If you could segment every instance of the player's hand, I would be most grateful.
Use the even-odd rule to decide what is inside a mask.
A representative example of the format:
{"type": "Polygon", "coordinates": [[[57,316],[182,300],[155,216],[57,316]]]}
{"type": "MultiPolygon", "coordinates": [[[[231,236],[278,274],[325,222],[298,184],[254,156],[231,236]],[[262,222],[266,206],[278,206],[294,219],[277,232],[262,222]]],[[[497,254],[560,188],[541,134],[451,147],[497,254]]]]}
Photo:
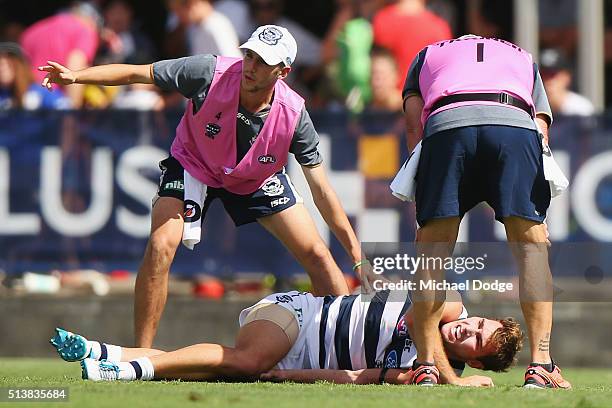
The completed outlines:
{"type": "Polygon", "coordinates": [[[47,61],[48,65],[38,67],[38,70],[47,72],[47,74],[43,80],[41,85],[51,91],[53,83],[61,85],[69,85],[75,83],[76,78],[73,72],[67,68],[58,63],[51,61],[47,61]]]}
{"type": "Polygon", "coordinates": [[[470,387],[490,387],[495,386],[491,378],[485,376],[475,375],[472,376],[464,377],[460,377],[452,381],[451,384],[454,385],[470,387]]]}
{"type": "MultiPolygon", "coordinates": [[[[359,278],[361,284],[362,292],[366,294],[373,293],[376,291],[374,287],[374,281],[386,282],[390,282],[389,280],[383,277],[383,275],[374,273],[372,266],[369,262],[365,262],[359,267],[355,269],[355,273],[359,278]]],[[[377,286],[381,285],[379,283],[377,286]]]]}
{"type": "Polygon", "coordinates": [[[277,382],[282,382],[287,380],[286,375],[285,377],[284,372],[286,370],[274,370],[274,369],[262,374],[261,374],[259,379],[262,381],[277,382]]]}

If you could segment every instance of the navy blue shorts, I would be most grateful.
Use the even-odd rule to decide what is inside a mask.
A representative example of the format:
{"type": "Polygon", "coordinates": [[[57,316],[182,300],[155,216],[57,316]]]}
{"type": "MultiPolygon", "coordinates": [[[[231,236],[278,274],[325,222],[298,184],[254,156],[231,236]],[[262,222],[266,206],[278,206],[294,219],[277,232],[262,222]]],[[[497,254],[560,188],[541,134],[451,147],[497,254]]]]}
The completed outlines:
{"type": "MultiPolygon", "coordinates": [[[[259,218],[277,213],[304,201],[293,185],[287,174],[283,171],[276,174],[271,178],[259,189],[252,194],[244,195],[235,194],[222,188],[208,188],[206,197],[202,211],[202,222],[212,201],[218,198],[222,201],[223,206],[232,219],[236,226],[247,224],[255,221],[259,218]]],[[[184,170],[180,163],[174,157],[170,156],[159,163],[162,173],[156,198],[161,197],[173,197],[184,201],[184,170]]]]}
{"type": "Polygon", "coordinates": [[[493,208],[497,220],[502,222],[505,217],[516,216],[537,222],[543,222],[551,200],[549,184],[544,177],[542,158],[542,149],[540,139],[536,131],[515,127],[494,125],[496,126],[472,126],[452,129],[436,133],[424,139],[416,179],[416,211],[418,224],[422,226],[430,219],[462,216],[479,203],[485,201],[493,208]]]}

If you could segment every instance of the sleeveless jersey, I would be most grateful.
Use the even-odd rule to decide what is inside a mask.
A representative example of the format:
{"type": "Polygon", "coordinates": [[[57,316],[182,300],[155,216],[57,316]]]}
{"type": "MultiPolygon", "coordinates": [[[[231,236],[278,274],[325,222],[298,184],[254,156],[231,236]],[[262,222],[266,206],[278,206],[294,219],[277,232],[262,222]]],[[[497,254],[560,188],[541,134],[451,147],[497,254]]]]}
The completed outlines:
{"type": "MultiPolygon", "coordinates": [[[[379,291],[373,296],[356,295],[316,297],[309,293],[295,291],[270,295],[258,303],[275,303],[293,312],[298,321],[300,330],[297,340],[289,353],[277,366],[281,369],[292,369],[313,368],[354,370],[383,367],[394,368],[410,368],[416,357],[416,349],[408,331],[403,317],[412,302],[405,292],[379,291]]],[[[239,320],[241,324],[251,308],[247,308],[241,312],[239,320]]],[[[468,317],[464,307],[460,319],[468,317]]]]}

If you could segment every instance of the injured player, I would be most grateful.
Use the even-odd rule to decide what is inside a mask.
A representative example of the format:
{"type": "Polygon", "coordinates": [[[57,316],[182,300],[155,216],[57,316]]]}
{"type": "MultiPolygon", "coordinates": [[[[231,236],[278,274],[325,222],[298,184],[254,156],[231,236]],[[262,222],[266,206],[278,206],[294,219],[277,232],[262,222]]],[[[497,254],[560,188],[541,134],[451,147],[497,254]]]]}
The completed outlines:
{"type": "MultiPolygon", "coordinates": [[[[154,349],[122,347],[90,340],[59,328],[51,343],[65,361],[81,361],[83,378],[90,380],[146,380],[173,379],[206,381],[229,379],[234,380],[279,379],[305,382],[324,380],[336,383],[370,384],[375,383],[408,384],[413,374],[411,368],[416,355],[415,346],[411,340],[412,322],[411,300],[406,292],[379,291],[374,295],[361,295],[316,297],[309,293],[292,292],[273,294],[241,312],[239,318],[240,327],[233,347],[203,343],[168,352],[154,349]]],[[[515,358],[522,345],[523,335],[517,322],[512,319],[495,320],[479,317],[468,317],[458,292],[449,292],[440,325],[440,332],[446,353],[456,371],[462,371],[465,365],[484,370],[505,371],[515,362],[515,358]]]]}

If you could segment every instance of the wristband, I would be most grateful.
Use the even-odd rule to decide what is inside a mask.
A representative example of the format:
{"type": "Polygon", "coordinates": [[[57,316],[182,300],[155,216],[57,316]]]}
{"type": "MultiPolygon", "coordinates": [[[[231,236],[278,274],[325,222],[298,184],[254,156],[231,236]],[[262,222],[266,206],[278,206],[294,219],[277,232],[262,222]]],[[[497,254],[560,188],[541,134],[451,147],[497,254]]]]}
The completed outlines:
{"type": "Polygon", "coordinates": [[[359,267],[360,267],[365,264],[370,264],[369,260],[365,259],[363,259],[357,262],[353,265],[352,270],[354,271],[359,267]]]}
{"type": "Polygon", "coordinates": [[[385,384],[385,378],[386,374],[389,369],[389,367],[383,367],[379,375],[379,384],[385,384]]]}

